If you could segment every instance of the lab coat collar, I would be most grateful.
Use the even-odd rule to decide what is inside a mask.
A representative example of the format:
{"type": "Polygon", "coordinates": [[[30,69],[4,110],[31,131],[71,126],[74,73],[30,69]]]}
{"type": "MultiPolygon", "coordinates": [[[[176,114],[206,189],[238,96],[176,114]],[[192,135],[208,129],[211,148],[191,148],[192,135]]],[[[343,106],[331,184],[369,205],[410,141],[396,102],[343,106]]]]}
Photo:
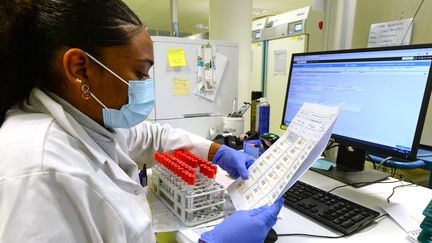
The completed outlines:
{"type": "Polygon", "coordinates": [[[88,135],[82,127],[74,118],[64,111],[63,107],[52,99],[42,91],[38,88],[34,88],[31,92],[30,97],[28,101],[29,105],[41,112],[47,113],[54,117],[59,125],[67,132],[71,135],[79,140],[86,145],[86,147],[99,163],[102,161],[108,160],[110,158],[106,154],[101,152],[97,145],[88,135]]]}
{"type": "MultiPolygon", "coordinates": [[[[28,101],[28,105],[41,112],[47,113],[53,116],[61,127],[72,136],[81,141],[85,146],[94,158],[95,163],[99,163],[103,167],[110,170],[111,177],[122,183],[120,183],[121,186],[128,191],[137,195],[143,193],[141,186],[135,181],[127,175],[125,171],[121,170],[117,163],[112,160],[93,140],[85,131],[81,125],[70,115],[64,111],[63,107],[52,99],[38,88],[34,88],[31,92],[30,97],[28,101]]],[[[138,170],[136,175],[138,177],[138,170]]]]}

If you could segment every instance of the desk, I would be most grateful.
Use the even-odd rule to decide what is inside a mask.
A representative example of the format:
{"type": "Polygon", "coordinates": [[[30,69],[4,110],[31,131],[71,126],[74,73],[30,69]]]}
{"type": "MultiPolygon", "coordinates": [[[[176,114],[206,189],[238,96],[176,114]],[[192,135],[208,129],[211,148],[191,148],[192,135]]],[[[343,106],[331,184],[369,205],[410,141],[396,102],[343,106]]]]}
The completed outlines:
{"type": "MultiPolygon", "coordinates": [[[[330,242],[328,241],[361,242],[366,243],[367,241],[372,242],[411,242],[406,236],[405,231],[400,227],[389,217],[379,218],[376,223],[371,225],[359,232],[349,237],[337,239],[327,239],[312,237],[279,237],[277,243],[292,242],[330,242]]],[[[393,187],[402,183],[398,182],[397,183],[379,184],[379,183],[360,188],[346,187],[335,190],[332,193],[380,212],[383,212],[379,205],[387,204],[387,198],[391,193],[393,187]]],[[[323,235],[332,235],[336,236],[342,234],[322,226],[318,223],[307,218],[284,206],[281,211],[279,217],[281,217],[273,228],[279,234],[299,233],[323,235]]],[[[401,203],[418,217],[419,222],[423,219],[420,215],[432,198],[432,190],[419,186],[411,186],[398,188],[390,200],[393,203],[401,203]]],[[[329,190],[337,186],[343,185],[343,183],[327,177],[312,171],[307,171],[300,180],[309,184],[320,188],[324,190],[329,190]]],[[[181,237],[177,237],[178,242],[188,242],[181,237]]],[[[387,181],[395,180],[392,178],[387,181]]]]}
{"type": "MultiPolygon", "coordinates": [[[[325,239],[313,237],[279,237],[278,242],[317,242],[338,241],[361,242],[377,242],[381,240],[384,242],[412,242],[407,239],[405,231],[400,227],[389,217],[384,217],[377,220],[377,223],[371,225],[359,232],[349,237],[337,239],[325,239]]],[[[360,188],[346,187],[335,190],[332,193],[380,212],[383,212],[379,205],[387,204],[387,198],[391,193],[393,187],[402,183],[398,182],[397,183],[379,184],[379,183],[360,188]]],[[[317,223],[308,219],[286,207],[282,208],[280,216],[283,218],[277,222],[274,228],[278,234],[299,233],[326,235],[340,235],[340,233],[324,227],[317,223]]],[[[412,212],[420,216],[423,210],[432,198],[432,190],[419,186],[410,186],[396,189],[395,193],[390,200],[391,203],[401,203],[412,212]]],[[[335,187],[344,184],[340,182],[312,171],[307,171],[300,180],[307,183],[325,190],[329,190],[335,187]]],[[[389,181],[395,179],[387,179],[389,181]]]]}

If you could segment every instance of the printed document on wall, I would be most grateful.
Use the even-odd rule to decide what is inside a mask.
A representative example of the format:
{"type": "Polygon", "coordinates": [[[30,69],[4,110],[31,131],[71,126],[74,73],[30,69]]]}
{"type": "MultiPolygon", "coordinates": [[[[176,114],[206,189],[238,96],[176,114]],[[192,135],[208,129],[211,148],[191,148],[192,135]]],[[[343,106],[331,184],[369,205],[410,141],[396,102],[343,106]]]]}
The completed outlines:
{"type": "Polygon", "coordinates": [[[274,50],[274,75],[286,75],[287,71],[287,50],[285,49],[283,50],[274,50]]]}
{"type": "Polygon", "coordinates": [[[412,32],[413,18],[405,19],[395,21],[379,23],[372,24],[370,28],[368,44],[367,47],[397,46],[402,45],[406,45],[410,44],[412,32]]]}
{"type": "Polygon", "coordinates": [[[317,104],[305,103],[298,112],[291,122],[287,131],[249,167],[249,179],[245,180],[239,178],[228,187],[228,191],[235,207],[238,210],[242,209],[246,210],[272,204],[287,191],[316,160],[324,150],[331,135],[334,124],[342,106],[330,107],[317,104]]]}

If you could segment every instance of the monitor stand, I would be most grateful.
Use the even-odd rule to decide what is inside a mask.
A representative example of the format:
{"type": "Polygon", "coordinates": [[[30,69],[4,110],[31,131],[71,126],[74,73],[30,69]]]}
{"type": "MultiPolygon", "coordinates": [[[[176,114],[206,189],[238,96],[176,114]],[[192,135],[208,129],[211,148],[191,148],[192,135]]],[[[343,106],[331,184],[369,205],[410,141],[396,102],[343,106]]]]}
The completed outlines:
{"type": "Polygon", "coordinates": [[[310,169],[314,171],[344,183],[349,184],[355,187],[360,187],[365,186],[372,183],[377,182],[384,180],[390,176],[390,174],[386,173],[376,170],[367,168],[361,171],[357,171],[353,172],[351,171],[347,171],[339,170],[337,167],[330,170],[325,170],[314,168],[310,169]]]}
{"type": "Polygon", "coordinates": [[[390,174],[373,169],[364,168],[366,153],[364,150],[359,149],[355,149],[350,146],[345,146],[341,145],[338,149],[337,159],[336,164],[336,168],[328,170],[324,170],[315,168],[310,169],[314,171],[355,187],[360,187],[384,180],[390,176],[390,174]]]}

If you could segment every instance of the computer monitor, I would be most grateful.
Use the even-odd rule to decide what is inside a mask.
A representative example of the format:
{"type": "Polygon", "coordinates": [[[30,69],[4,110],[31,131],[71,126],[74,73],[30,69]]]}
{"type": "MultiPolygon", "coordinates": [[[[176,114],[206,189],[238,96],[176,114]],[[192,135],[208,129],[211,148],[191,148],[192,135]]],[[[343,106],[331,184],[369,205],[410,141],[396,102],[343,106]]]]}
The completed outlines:
{"type": "Polygon", "coordinates": [[[431,80],[432,44],[406,46],[361,49],[293,54],[287,88],[281,128],[286,128],[303,103],[309,102],[332,106],[344,104],[333,130],[332,137],[339,144],[336,162],[336,168],[332,170],[317,170],[322,173],[349,184],[378,181],[389,176],[376,170],[364,170],[366,152],[379,154],[407,160],[415,160],[431,91],[431,80]]]}

